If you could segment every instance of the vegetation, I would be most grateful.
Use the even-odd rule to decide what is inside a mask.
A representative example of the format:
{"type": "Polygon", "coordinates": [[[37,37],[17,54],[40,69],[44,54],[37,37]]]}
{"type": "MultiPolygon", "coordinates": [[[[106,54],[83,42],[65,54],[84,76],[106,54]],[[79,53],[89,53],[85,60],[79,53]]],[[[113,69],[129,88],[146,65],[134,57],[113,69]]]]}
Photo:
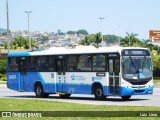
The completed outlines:
{"type": "Polygon", "coordinates": [[[67,34],[73,35],[77,33],[77,31],[67,31],[67,34]]]}
{"type": "Polygon", "coordinates": [[[130,46],[138,47],[140,42],[141,41],[137,38],[135,37],[139,35],[138,34],[130,33],[132,34],[126,33],[128,35],[124,37],[126,38],[122,38],[121,41],[121,45],[125,47],[130,46]]]}
{"type": "Polygon", "coordinates": [[[41,43],[39,44],[44,44],[45,43],[49,40],[48,36],[43,36],[45,35],[41,36],[38,38],[38,41],[41,43]]]}
{"type": "Polygon", "coordinates": [[[101,33],[97,33],[93,36],[95,37],[94,41],[97,45],[97,48],[100,42],[101,44],[102,38],[101,33]]]}
{"type": "Polygon", "coordinates": [[[0,59],[0,80],[6,80],[6,74],[5,76],[6,70],[6,60],[4,59],[0,59]]]}
{"type": "Polygon", "coordinates": [[[88,32],[86,30],[82,29],[80,30],[78,30],[77,33],[78,34],[88,35],[88,32]]]}
{"type": "Polygon", "coordinates": [[[81,44],[86,45],[90,45],[91,44],[91,40],[90,37],[86,36],[85,37],[82,41],[81,39],[81,44]]]}
{"type": "MultiPolygon", "coordinates": [[[[27,38],[22,36],[19,36],[15,38],[14,39],[11,43],[11,49],[15,49],[14,50],[19,48],[21,51],[22,47],[24,49],[29,49],[29,40],[27,36],[27,38]]],[[[36,41],[31,38],[30,41],[31,39],[31,48],[33,49],[37,48],[37,44],[36,41]]],[[[4,48],[7,49],[7,43],[5,43],[4,48]]]]}

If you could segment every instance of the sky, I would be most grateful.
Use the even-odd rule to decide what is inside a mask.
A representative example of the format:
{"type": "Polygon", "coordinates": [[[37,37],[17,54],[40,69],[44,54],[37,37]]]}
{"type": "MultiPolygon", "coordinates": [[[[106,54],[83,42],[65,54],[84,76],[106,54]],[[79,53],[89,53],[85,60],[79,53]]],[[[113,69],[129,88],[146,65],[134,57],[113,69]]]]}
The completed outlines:
{"type": "MultiPolygon", "coordinates": [[[[33,31],[48,32],[53,32],[57,33],[57,30],[61,30],[62,32],[73,31],[77,31],[81,29],[87,30],[89,34],[94,34],[102,31],[104,35],[110,34],[111,35],[115,35],[123,37],[126,36],[126,32],[138,34],[138,39],[149,39],[149,30],[160,30],[160,0],[8,0],[9,8],[9,28],[11,31],[28,30],[28,16],[24,11],[33,11],[30,14],[30,31],[35,32],[33,31]],[[101,21],[99,18],[101,17],[105,18],[101,21]]],[[[6,0],[0,0],[0,28],[7,28],[6,5],[6,0]]]]}

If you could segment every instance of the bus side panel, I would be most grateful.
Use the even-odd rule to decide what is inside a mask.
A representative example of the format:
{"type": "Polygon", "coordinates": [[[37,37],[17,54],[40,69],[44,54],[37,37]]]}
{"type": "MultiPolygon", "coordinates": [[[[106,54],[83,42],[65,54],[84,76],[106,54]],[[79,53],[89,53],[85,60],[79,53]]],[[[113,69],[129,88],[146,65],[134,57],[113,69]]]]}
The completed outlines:
{"type": "Polygon", "coordinates": [[[40,82],[43,86],[43,89],[45,93],[54,93],[55,91],[55,83],[51,80],[50,80],[52,75],[52,78],[53,76],[52,74],[54,73],[42,72],[28,72],[26,78],[24,85],[25,83],[25,91],[34,92],[34,89],[36,82],[40,82]],[[50,82],[51,81],[53,82],[50,82]]]}
{"type": "Polygon", "coordinates": [[[65,85],[64,86],[64,92],[72,94],[91,94],[91,85],[87,84],[67,84],[65,85]]]}
{"type": "Polygon", "coordinates": [[[109,86],[103,86],[104,97],[105,96],[106,96],[110,93],[109,90],[109,86]]]}
{"type": "Polygon", "coordinates": [[[42,80],[44,81],[44,86],[43,84],[44,90],[44,92],[47,93],[55,93],[57,88],[56,87],[56,77],[57,73],[55,72],[40,72],[39,75],[40,75],[42,80]]]}
{"type": "MultiPolygon", "coordinates": [[[[96,72],[67,72],[66,75],[66,81],[67,81],[64,88],[65,88],[65,92],[67,93],[76,94],[92,94],[92,86],[94,82],[99,83],[104,86],[107,86],[107,80],[105,76],[101,77],[102,76],[98,76],[97,77],[96,72]]],[[[106,90],[104,91],[107,91],[107,88],[105,87],[102,88],[106,90]]],[[[105,93],[106,95],[106,92],[105,93]]]]}
{"type": "Polygon", "coordinates": [[[8,89],[19,91],[20,89],[20,73],[18,72],[7,72],[7,88],[10,88],[8,89]]]}
{"type": "Polygon", "coordinates": [[[20,86],[24,86],[24,91],[33,92],[34,92],[35,83],[37,82],[41,82],[43,86],[44,92],[49,93],[55,93],[56,89],[55,80],[55,76],[53,72],[52,73],[44,72],[38,73],[40,72],[27,72],[24,76],[24,77],[21,76],[19,72],[8,72],[7,75],[7,86],[8,88],[13,90],[20,91],[22,90],[20,87],[20,86]],[[21,78],[25,78],[24,80],[21,78]]]}

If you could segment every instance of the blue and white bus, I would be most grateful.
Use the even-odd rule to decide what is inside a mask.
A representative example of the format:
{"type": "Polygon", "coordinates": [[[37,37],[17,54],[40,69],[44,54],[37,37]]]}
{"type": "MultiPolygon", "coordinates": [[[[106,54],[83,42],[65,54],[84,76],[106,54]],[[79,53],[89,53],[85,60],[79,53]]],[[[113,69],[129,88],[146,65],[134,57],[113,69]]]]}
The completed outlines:
{"type": "Polygon", "coordinates": [[[73,94],[94,94],[96,99],[103,99],[109,96],[119,96],[123,98],[121,99],[128,100],[133,95],[139,95],[152,94],[154,89],[153,83],[152,62],[149,50],[147,48],[129,47],[104,47],[96,48],[92,46],[78,46],[74,48],[56,47],[50,48],[47,50],[39,50],[14,53],[8,53],[7,72],[7,87],[12,90],[21,91],[35,92],[36,97],[47,97],[51,94],[59,94],[61,98],[66,98],[73,94]]]}

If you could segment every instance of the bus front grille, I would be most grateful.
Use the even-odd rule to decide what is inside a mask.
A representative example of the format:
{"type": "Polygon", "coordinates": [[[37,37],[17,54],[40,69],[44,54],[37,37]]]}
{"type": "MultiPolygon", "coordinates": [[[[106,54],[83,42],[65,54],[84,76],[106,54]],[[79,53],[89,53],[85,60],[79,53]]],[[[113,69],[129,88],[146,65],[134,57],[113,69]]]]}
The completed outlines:
{"type": "Polygon", "coordinates": [[[134,90],[134,93],[142,93],[146,90],[134,90]]]}

